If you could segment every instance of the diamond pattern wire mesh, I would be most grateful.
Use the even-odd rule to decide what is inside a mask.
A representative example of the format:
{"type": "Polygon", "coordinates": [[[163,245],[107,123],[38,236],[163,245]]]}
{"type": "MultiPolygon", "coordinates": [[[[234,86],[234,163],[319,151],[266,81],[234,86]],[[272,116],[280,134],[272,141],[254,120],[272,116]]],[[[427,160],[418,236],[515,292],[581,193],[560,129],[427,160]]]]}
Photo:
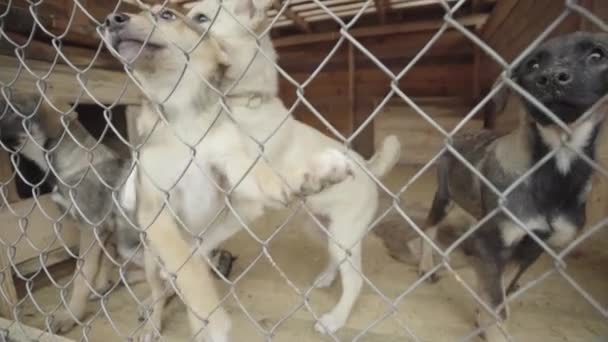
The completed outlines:
{"type": "MultiPolygon", "coordinates": [[[[64,33],[53,32],[38,13],[44,2],[27,1],[26,8],[34,22],[25,40],[12,39],[5,28],[16,5],[10,1],[0,16],[0,41],[10,46],[17,61],[14,76],[0,83],[4,106],[0,121],[15,120],[11,129],[26,132],[15,147],[2,140],[2,149],[10,154],[11,174],[0,183],[3,210],[16,218],[18,235],[15,239],[1,239],[0,290],[11,324],[0,335],[0,340],[9,340],[16,330],[37,341],[52,331],[68,332],[74,326],[80,340],[88,341],[97,339],[94,325],[102,321],[115,332],[118,340],[138,339],[142,342],[155,335],[166,341],[165,329],[176,322],[159,321],[155,314],[173,292],[187,306],[192,330],[183,326],[182,340],[199,340],[222,329],[214,325],[239,311],[245,322],[233,320],[232,329],[238,332],[240,324],[251,325],[264,340],[273,340],[281,331],[288,330],[303,310],[314,319],[316,329],[328,333],[318,339],[344,340],[337,324],[312,304],[313,291],[328,280],[322,277],[303,287],[273,252],[273,243],[299,215],[307,216],[327,240],[334,257],[327,276],[345,268],[381,301],[381,314],[368,322],[358,323],[358,329],[349,339],[362,342],[374,335],[374,329],[389,320],[397,326],[395,336],[405,340],[424,340],[427,333],[417,324],[396,314],[407,309],[405,302],[417,291],[431,291],[425,283],[441,269],[463,287],[466,299],[491,316],[506,340],[514,339],[499,315],[453,263],[454,252],[495,215],[506,215],[539,245],[555,266],[537,276],[505,298],[507,307],[552,276],[559,276],[607,321],[607,305],[592,295],[567,269],[567,259],[574,250],[604,228],[607,218],[592,224],[562,250],[555,250],[505,206],[508,195],[560,152],[556,147],[502,192],[453,146],[453,138],[501,91],[509,89],[535,105],[569,135],[571,128],[510,78],[515,67],[569,16],[581,16],[604,32],[607,24],[577,1],[564,0],[564,11],[510,64],[456,17],[467,1],[438,1],[445,12],[442,24],[432,37],[399,72],[393,72],[352,33],[353,28],[375,3],[367,0],[351,18],[339,17],[324,1],[311,1],[339,26],[336,44],[304,81],[299,82],[276,63],[273,53],[265,45],[274,26],[289,9],[289,1],[280,6],[267,27],[261,30],[249,26],[259,13],[245,18],[234,11],[235,0],[215,3],[215,16],[209,16],[206,29],[178,13],[171,12],[197,39],[194,45],[186,47],[161,27],[162,13],[175,4],[165,3],[155,7],[136,1],[151,28],[142,44],[157,44],[159,35],[183,58],[168,91],[162,96],[147,87],[130,58],[121,58],[118,50],[108,47],[123,63],[125,78],[115,82],[116,99],[103,99],[89,86],[95,82],[94,70],[109,39],[105,33],[111,23],[101,21],[80,1],[69,2],[72,11],[64,33]],[[271,160],[270,143],[288,124],[297,106],[305,106],[339,143],[350,168],[358,170],[391,201],[389,207],[378,211],[358,237],[340,237],[286,173],[290,170],[276,167],[271,160]],[[400,83],[449,29],[458,31],[502,68],[502,73],[494,88],[451,130],[447,130],[400,88],[400,83]],[[497,198],[499,204],[445,248],[426,234],[400,200],[410,188],[444,156],[449,154],[465,165],[497,198]],[[445,140],[445,146],[396,191],[391,191],[362,159],[349,154],[356,138],[382,113],[394,97],[408,105],[445,140]],[[315,106],[305,89],[317,78],[342,46],[350,44],[391,80],[389,90],[361,125],[348,135],[343,134],[315,106]],[[363,240],[392,214],[429,244],[440,261],[412,284],[399,284],[399,290],[388,295],[361,267],[359,251],[363,240]],[[238,108],[254,108],[268,99],[250,90],[239,93],[243,83],[251,86],[251,74],[259,60],[273,64],[273,83],[280,76],[295,88],[296,101],[283,112],[279,111],[263,137],[240,124],[243,115],[238,108]],[[205,48],[219,25],[230,17],[239,23],[231,28],[249,37],[255,51],[247,61],[228,52],[227,60],[238,58],[242,68],[237,75],[221,74],[219,81],[190,71],[198,49],[205,48]],[[268,177],[277,177],[292,201],[279,225],[267,237],[255,232],[253,221],[261,215],[259,206],[275,207],[240,197],[261,165],[271,166],[268,177]],[[268,263],[280,282],[285,283],[297,297],[297,303],[285,303],[285,311],[273,322],[259,317],[264,308],[253,307],[243,295],[241,284],[263,260],[268,263]],[[209,127],[185,136],[173,112],[181,110],[171,102],[175,93],[181,94],[180,83],[194,78],[206,91],[204,100],[211,101],[209,127]],[[243,172],[227,181],[206,163],[213,164],[212,144],[233,142],[218,139],[213,130],[216,123],[234,129],[227,132],[247,147],[250,159],[237,167],[243,172]],[[75,63],[65,53],[63,42],[79,12],[96,25],[96,34],[102,38],[87,64],[75,63]],[[237,231],[245,231],[245,239],[258,250],[237,275],[223,276],[221,266],[208,254],[237,231]],[[96,139],[75,123],[75,108],[84,97],[101,108],[106,127],[96,139]],[[128,136],[113,121],[122,98],[142,93],[144,114],[134,114],[137,134],[131,129],[128,136]],[[51,38],[54,56],[50,58],[50,68],[44,71],[26,58],[24,52],[38,34],[51,38]],[[218,196],[198,203],[179,202],[179,182],[189,177],[195,171],[202,189],[218,196]],[[61,85],[61,78],[53,78],[58,71],[71,70],[80,88],[69,105],[61,105],[48,93],[61,85]],[[158,136],[163,136],[168,146],[179,146],[175,154],[186,158],[178,165],[157,163],[153,170],[145,159],[158,146],[158,136]],[[48,265],[52,248],[58,245],[77,261],[75,273],[66,278],[56,275],[48,265]],[[26,244],[40,257],[34,274],[22,274],[17,266],[18,245],[26,244]],[[60,133],[51,145],[39,130],[41,111],[48,110],[58,118],[60,133]],[[8,201],[9,184],[19,179],[33,190],[30,207],[8,201]],[[48,286],[58,289],[59,305],[39,304],[34,286],[40,277],[49,278],[48,286]],[[133,286],[145,267],[147,283],[153,287],[151,277],[163,276],[158,298],[146,298],[133,286]],[[34,183],[18,166],[33,152],[46,175],[34,183]],[[76,220],[81,236],[78,254],[73,251],[63,235],[67,220],[76,220]],[[53,238],[42,245],[31,239],[36,214],[52,232],[53,238]],[[101,141],[112,133],[129,149],[131,158],[117,157],[101,141]],[[125,291],[132,302],[122,303],[124,313],[139,311],[142,321],[118,313],[113,298],[118,291],[125,291]],[[46,179],[57,183],[52,195],[60,210],[50,209],[40,193],[46,179]],[[137,237],[138,242],[128,257],[119,257],[121,233],[137,237]],[[6,285],[8,273],[24,284],[24,295],[17,300],[6,285]],[[181,207],[200,206],[198,215],[205,218],[192,228],[181,207]],[[224,289],[218,296],[206,276],[206,265],[212,265],[224,289]],[[17,97],[23,78],[40,95],[39,99],[17,97]],[[173,180],[160,184],[153,180],[161,169],[174,168],[173,180]],[[33,332],[24,327],[28,317],[35,316],[43,333],[33,332]],[[73,304],[77,293],[89,295],[98,303],[73,304]],[[71,146],[69,163],[57,165],[65,144],[71,146]],[[110,283],[103,273],[117,267],[120,281],[110,283]],[[226,229],[216,241],[209,238],[217,225],[226,229]],[[200,303],[209,296],[219,300],[210,307],[200,303]],[[126,205],[125,196],[138,195],[132,206],[126,205]],[[100,270],[92,271],[86,261],[94,259],[100,270]],[[241,203],[257,203],[253,210],[241,203]],[[126,330],[123,320],[133,321],[126,330]],[[230,306],[232,312],[226,316],[225,306],[230,306]],[[87,193],[78,190],[86,186],[87,193]]],[[[608,175],[604,167],[569,143],[562,142],[603,177],[608,175]]],[[[473,327],[471,318],[471,327],[464,336],[451,336],[447,339],[474,340],[487,326],[473,327]]],[[[352,313],[346,317],[353,320],[366,304],[358,301],[352,313]]],[[[600,102],[588,111],[589,115],[600,108],[600,102]]],[[[259,4],[247,2],[246,12],[259,4]]],[[[143,47],[135,58],[146,58],[143,47]]]]}

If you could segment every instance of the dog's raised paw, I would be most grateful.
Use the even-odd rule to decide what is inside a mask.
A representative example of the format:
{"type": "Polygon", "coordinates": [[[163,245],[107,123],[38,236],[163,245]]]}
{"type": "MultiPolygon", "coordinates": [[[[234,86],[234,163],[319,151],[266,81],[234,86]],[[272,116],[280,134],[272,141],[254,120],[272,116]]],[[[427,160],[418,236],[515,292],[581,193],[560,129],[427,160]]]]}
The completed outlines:
{"type": "Polygon", "coordinates": [[[302,183],[300,189],[300,195],[305,196],[316,194],[333,185],[340,183],[350,176],[354,176],[352,164],[347,155],[335,149],[329,149],[315,156],[311,162],[310,167],[304,174],[302,183]]]}

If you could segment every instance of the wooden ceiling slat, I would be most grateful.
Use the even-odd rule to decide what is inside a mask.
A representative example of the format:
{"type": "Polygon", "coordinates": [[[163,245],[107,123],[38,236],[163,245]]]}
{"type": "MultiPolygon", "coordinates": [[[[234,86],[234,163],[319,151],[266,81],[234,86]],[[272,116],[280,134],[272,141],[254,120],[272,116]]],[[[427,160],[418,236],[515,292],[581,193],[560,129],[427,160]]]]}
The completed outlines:
{"type": "MultiPolygon", "coordinates": [[[[419,32],[437,29],[444,24],[443,20],[424,20],[397,24],[391,24],[351,29],[350,34],[355,37],[370,37],[396,33],[419,32]]],[[[278,47],[298,45],[337,40],[341,36],[339,32],[329,32],[314,34],[298,35],[274,39],[274,45],[278,47]]],[[[483,25],[488,18],[488,14],[474,14],[461,17],[456,20],[465,26],[474,26],[483,25]]]]}
{"type": "Polygon", "coordinates": [[[273,0],[272,4],[273,4],[274,9],[280,12],[282,9],[282,14],[286,17],[292,20],[293,23],[302,31],[308,33],[312,31],[307,21],[303,19],[300,15],[295,12],[288,7],[283,9],[283,6],[289,6],[289,3],[285,4],[281,4],[281,0],[273,0]]]}

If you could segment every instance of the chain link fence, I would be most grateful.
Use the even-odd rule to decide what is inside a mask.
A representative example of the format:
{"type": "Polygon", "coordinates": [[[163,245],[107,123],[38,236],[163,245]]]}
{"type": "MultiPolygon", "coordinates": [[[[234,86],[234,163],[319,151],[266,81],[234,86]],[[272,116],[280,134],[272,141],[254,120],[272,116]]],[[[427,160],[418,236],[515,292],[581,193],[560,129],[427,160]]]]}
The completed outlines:
{"type": "MultiPolygon", "coordinates": [[[[339,26],[334,47],[304,82],[298,82],[277,63],[274,50],[269,47],[271,29],[296,20],[288,1],[278,5],[268,21],[263,20],[264,1],[175,2],[153,5],[133,1],[140,14],[109,13],[105,22],[98,20],[81,1],[73,1],[72,17],[81,12],[94,22],[103,41],[84,68],[75,65],[65,53],[64,40],[73,22],[69,21],[63,34],[52,32],[38,14],[45,1],[27,1],[25,8],[33,20],[30,34],[20,42],[8,32],[11,8],[18,5],[9,0],[0,16],[0,41],[9,46],[17,63],[13,76],[2,78],[1,147],[10,157],[3,161],[2,210],[17,234],[1,240],[1,292],[7,320],[0,340],[46,340],[54,331],[77,340],[198,340],[205,338],[220,341],[230,319],[233,339],[281,340],[285,330],[301,328],[295,322],[305,312],[316,325],[312,340],[426,340],[429,327],[441,325],[442,312],[426,329],[406,303],[417,295],[430,299],[443,290],[442,282],[464,289],[461,301],[468,302],[465,332],[457,336],[443,336],[445,340],[473,340],[485,333],[488,340],[527,340],[525,327],[514,336],[497,308],[478,290],[472,277],[454,264],[454,255],[492,219],[503,214],[549,258],[552,266],[527,278],[525,284],[505,297],[505,306],[521,303],[529,292],[540,289],[549,277],[558,277],[596,312],[597,321],[582,323],[592,336],[608,338],[606,297],[597,298],[607,278],[598,275],[596,284],[581,284],[567,267],[575,250],[601,234],[607,218],[592,223],[560,249],[553,248],[537,230],[507,206],[508,196],[565,149],[572,152],[602,178],[608,175],[600,163],[566,138],[505,188],[500,188],[454,146],[455,137],[497,97],[507,90],[529,101],[570,137],[574,129],[511,78],[516,69],[567,17],[580,16],[605,33],[607,24],[577,0],[565,0],[563,12],[510,63],[457,18],[467,1],[436,1],[444,10],[443,22],[423,48],[398,73],[390,69],[352,34],[353,27],[378,4],[369,0],[347,16],[335,14],[325,1],[312,0],[311,4],[339,26]],[[400,82],[450,29],[458,31],[502,68],[502,72],[494,87],[451,129],[446,129],[400,87],[400,82]],[[403,202],[409,190],[447,155],[462,163],[496,199],[498,205],[470,225],[446,247],[437,242],[403,202]],[[352,149],[354,143],[395,98],[409,106],[445,140],[443,148],[397,187],[386,186],[372,161],[363,160],[352,149]],[[390,79],[390,91],[349,135],[339,131],[307,97],[306,90],[341,47],[350,44],[390,79]],[[435,256],[435,263],[410,282],[393,281],[390,293],[362,268],[363,240],[389,219],[399,223],[392,228],[399,231],[413,230],[422,239],[408,238],[411,247],[424,240],[435,256]],[[275,242],[304,216],[328,240],[330,259],[326,270],[314,282],[290,271],[285,258],[313,259],[317,256],[275,252],[275,242]],[[91,90],[104,48],[109,50],[123,63],[125,80],[115,80],[113,102],[91,90]],[[23,50],[34,45],[36,35],[45,35],[52,42],[50,68],[42,71],[24,56],[23,50]],[[331,134],[333,144],[291,121],[297,106],[305,106],[331,134]],[[312,300],[316,288],[330,286],[339,272],[343,288],[331,293],[337,304],[332,310],[321,310],[312,300]],[[261,277],[273,278],[274,285],[262,290],[269,303],[252,300],[248,288],[257,282],[248,279],[262,261],[267,264],[261,277]],[[76,118],[79,101],[86,98],[103,119],[95,135],[76,118]],[[70,68],[81,90],[59,102],[50,94],[63,86],[54,72],[70,68]],[[279,76],[295,87],[296,101],[286,109],[276,103],[279,76]],[[190,318],[175,319],[161,315],[174,292],[186,306],[190,318]],[[56,248],[77,260],[75,273],[68,275],[51,266],[56,248]],[[26,245],[37,254],[36,267],[25,273],[18,265],[20,246],[26,245]],[[267,211],[279,208],[283,213],[261,235],[253,222],[267,211]],[[143,36],[122,38],[125,45],[114,45],[113,29],[134,24],[143,36]],[[272,293],[285,284],[296,294],[283,304],[272,303],[272,293]],[[135,93],[141,94],[141,105],[125,113],[119,102],[135,93]],[[31,202],[17,202],[10,194],[16,181],[31,202]],[[249,251],[250,258],[230,273],[240,248],[249,251]],[[43,171],[36,178],[25,172],[28,159],[43,171]],[[104,144],[110,136],[121,143],[122,154],[104,144]],[[64,236],[73,225],[78,227],[78,244],[64,236]],[[474,308],[490,318],[475,328],[474,308]],[[40,243],[31,237],[43,229],[52,236],[40,243]],[[357,300],[363,286],[377,301],[357,300]],[[251,115],[262,115],[265,125],[249,126],[251,115]],[[290,148],[297,154],[285,164],[281,150],[290,148]],[[43,290],[53,290],[52,301],[39,299],[43,290]],[[389,202],[376,211],[378,193],[389,202]],[[17,297],[10,278],[11,273],[21,288],[17,297]],[[390,321],[393,326],[382,335],[375,332],[390,321]],[[441,271],[440,284],[427,284],[441,271]],[[239,242],[231,244],[229,239],[239,231],[239,242]],[[151,77],[156,71],[164,78],[160,81],[151,77]],[[356,328],[350,328],[347,321],[356,321],[356,328]],[[378,314],[374,317],[364,313],[371,310],[378,314]]],[[[459,304],[448,303],[453,309],[446,315],[461,316],[459,304]]],[[[601,100],[584,114],[590,117],[603,105],[601,100]]],[[[430,311],[423,317],[433,318],[432,308],[418,305],[416,309],[430,311]]],[[[580,302],[570,315],[581,311],[580,302]]],[[[298,245],[298,239],[285,240],[298,245]]]]}

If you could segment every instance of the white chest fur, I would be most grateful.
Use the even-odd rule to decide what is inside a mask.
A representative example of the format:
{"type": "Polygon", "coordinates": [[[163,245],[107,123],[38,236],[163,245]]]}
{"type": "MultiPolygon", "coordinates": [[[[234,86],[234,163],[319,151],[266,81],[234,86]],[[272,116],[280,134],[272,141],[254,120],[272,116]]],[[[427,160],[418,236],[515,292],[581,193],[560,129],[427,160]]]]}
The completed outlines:
{"type": "Polygon", "coordinates": [[[563,175],[569,172],[573,161],[575,160],[578,154],[583,153],[582,151],[590,142],[595,126],[591,120],[588,120],[572,128],[572,134],[568,140],[566,132],[562,132],[560,128],[556,127],[544,127],[540,125],[537,125],[541,138],[546,145],[553,149],[557,149],[555,160],[557,168],[563,175]]]}
{"type": "MultiPolygon", "coordinates": [[[[575,238],[578,229],[569,219],[564,216],[558,216],[552,219],[550,225],[545,217],[541,216],[536,217],[522,222],[528,230],[535,232],[546,232],[550,231],[550,235],[546,242],[551,246],[561,248],[565,246],[575,238]]],[[[526,230],[514,222],[510,221],[505,221],[500,226],[501,233],[503,242],[505,246],[511,246],[521,241],[527,234],[526,230]]]]}

